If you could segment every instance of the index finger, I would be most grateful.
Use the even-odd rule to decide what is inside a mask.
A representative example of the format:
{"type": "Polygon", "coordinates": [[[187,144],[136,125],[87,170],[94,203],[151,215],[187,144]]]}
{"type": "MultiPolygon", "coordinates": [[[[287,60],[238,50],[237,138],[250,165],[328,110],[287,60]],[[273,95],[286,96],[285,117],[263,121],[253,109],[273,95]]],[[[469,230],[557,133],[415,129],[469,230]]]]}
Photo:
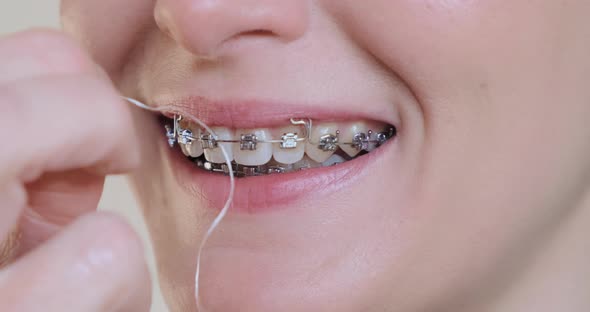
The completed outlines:
{"type": "Polygon", "coordinates": [[[19,80],[50,75],[60,75],[73,74],[85,72],[91,73],[98,70],[98,66],[93,62],[76,42],[63,33],[55,30],[35,29],[7,35],[5,36],[0,36],[0,84],[7,83],[19,80]]]}
{"type": "Polygon", "coordinates": [[[135,141],[136,135],[129,106],[119,96],[113,86],[102,78],[89,74],[81,74],[30,79],[0,86],[0,123],[5,128],[0,133],[0,141],[6,148],[0,157],[0,178],[15,177],[24,182],[29,182],[39,177],[42,173],[80,169],[85,169],[100,175],[122,173],[134,168],[139,160],[139,152],[128,143],[135,141]]]}

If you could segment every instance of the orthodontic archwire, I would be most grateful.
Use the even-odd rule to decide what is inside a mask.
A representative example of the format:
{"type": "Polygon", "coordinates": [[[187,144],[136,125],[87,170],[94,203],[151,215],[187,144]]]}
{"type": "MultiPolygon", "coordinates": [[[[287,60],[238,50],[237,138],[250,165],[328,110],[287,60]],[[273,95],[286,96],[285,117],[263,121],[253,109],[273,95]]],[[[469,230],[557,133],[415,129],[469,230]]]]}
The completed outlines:
{"type": "Polygon", "coordinates": [[[203,150],[219,148],[219,143],[225,143],[240,144],[240,150],[256,151],[258,144],[279,144],[281,149],[296,149],[299,142],[308,142],[316,146],[323,151],[335,151],[338,147],[346,145],[351,146],[359,151],[369,150],[371,143],[377,147],[381,146],[388,140],[396,135],[396,130],[393,126],[385,131],[376,133],[369,129],[367,133],[358,133],[354,135],[351,142],[340,142],[340,132],[338,129],[335,134],[326,134],[320,137],[318,142],[312,142],[310,137],[312,132],[313,122],[309,117],[304,119],[290,118],[291,125],[301,126],[303,129],[301,138],[297,132],[284,133],[280,139],[262,140],[252,133],[241,135],[239,140],[220,139],[214,135],[206,132],[199,135],[195,136],[192,130],[181,127],[180,123],[184,118],[179,115],[174,115],[173,120],[173,126],[165,125],[166,133],[168,143],[172,148],[177,143],[189,146],[196,142],[200,143],[203,150]]]}

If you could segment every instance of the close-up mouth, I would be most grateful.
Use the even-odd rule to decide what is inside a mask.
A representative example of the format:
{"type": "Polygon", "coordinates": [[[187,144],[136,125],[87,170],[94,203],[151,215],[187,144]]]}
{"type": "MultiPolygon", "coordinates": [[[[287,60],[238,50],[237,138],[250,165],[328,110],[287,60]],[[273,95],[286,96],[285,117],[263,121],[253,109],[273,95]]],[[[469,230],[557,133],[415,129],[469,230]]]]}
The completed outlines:
{"type": "Polygon", "coordinates": [[[189,106],[173,105],[163,111],[160,123],[166,134],[166,146],[179,184],[193,196],[200,198],[206,207],[217,208],[222,207],[227,195],[229,185],[227,176],[231,173],[237,178],[232,211],[251,213],[272,210],[291,205],[295,201],[316,196],[327,196],[350,185],[361,176],[390,145],[395,145],[399,127],[393,122],[378,120],[377,115],[333,112],[302,108],[295,110],[288,108],[278,113],[254,118],[241,112],[236,104],[211,106],[198,101],[189,106]],[[290,109],[293,116],[316,116],[312,117],[288,117],[290,109]],[[206,111],[212,107],[216,110],[225,107],[223,111],[206,111]],[[198,116],[198,121],[191,116],[198,116]]]}
{"type": "Polygon", "coordinates": [[[331,122],[315,123],[309,118],[289,120],[290,126],[271,129],[264,128],[252,129],[232,129],[216,127],[213,133],[179,115],[175,115],[170,119],[164,120],[168,145],[173,148],[178,145],[178,150],[191,162],[195,164],[197,168],[214,173],[229,175],[231,170],[237,178],[289,173],[339,165],[365,155],[380,147],[396,136],[397,130],[395,126],[383,123],[362,121],[350,122],[331,122]],[[230,158],[231,168],[226,161],[226,156],[230,158]],[[222,152],[224,147],[226,154],[222,152]]]}

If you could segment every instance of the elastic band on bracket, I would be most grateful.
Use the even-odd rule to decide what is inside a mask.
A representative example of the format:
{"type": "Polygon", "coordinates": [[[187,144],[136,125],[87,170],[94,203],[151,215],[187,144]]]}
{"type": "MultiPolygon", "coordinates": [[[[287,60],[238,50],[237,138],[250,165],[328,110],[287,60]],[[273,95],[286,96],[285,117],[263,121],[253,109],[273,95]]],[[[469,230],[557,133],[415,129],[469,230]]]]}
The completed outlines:
{"type": "MultiPolygon", "coordinates": [[[[201,302],[199,294],[199,287],[201,264],[201,256],[205,245],[212,234],[226,216],[234,197],[235,189],[235,178],[232,163],[224,146],[218,146],[220,147],[227,166],[230,169],[228,173],[230,180],[230,190],[226,201],[223,207],[208,229],[200,244],[196,261],[195,286],[195,298],[198,311],[204,312],[206,310],[201,306],[201,302]]],[[[127,101],[139,108],[152,112],[169,113],[180,115],[180,112],[170,106],[166,106],[155,108],[147,105],[137,100],[126,97],[122,97],[127,101]]],[[[207,125],[195,116],[189,115],[188,117],[194,122],[198,124],[212,135],[216,136],[215,132],[207,125]]],[[[182,116],[187,117],[186,113],[184,111],[182,116]]]]}

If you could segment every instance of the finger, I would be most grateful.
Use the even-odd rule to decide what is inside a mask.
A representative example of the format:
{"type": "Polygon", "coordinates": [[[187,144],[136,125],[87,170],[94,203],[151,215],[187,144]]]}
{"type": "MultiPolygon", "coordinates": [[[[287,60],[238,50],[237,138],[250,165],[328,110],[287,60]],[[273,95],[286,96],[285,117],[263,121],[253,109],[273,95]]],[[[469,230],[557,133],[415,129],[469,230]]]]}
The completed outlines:
{"type": "Polygon", "coordinates": [[[14,255],[19,256],[31,250],[51,237],[81,215],[90,213],[95,211],[101,196],[104,184],[104,177],[95,175],[84,171],[77,170],[73,171],[54,173],[45,173],[41,178],[26,186],[28,193],[28,204],[19,221],[19,228],[20,232],[17,250],[14,255]]]}
{"type": "Polygon", "coordinates": [[[149,311],[150,299],[150,281],[142,246],[134,232],[126,224],[115,217],[104,214],[96,214],[81,218],[48,242],[4,270],[0,274],[0,291],[3,295],[0,305],[0,311],[20,311],[24,312],[41,311],[149,311]]]}
{"type": "MultiPolygon", "coordinates": [[[[0,134],[0,143],[4,152],[0,154],[0,238],[4,236],[14,225],[16,218],[20,215],[28,200],[24,184],[38,179],[43,173],[50,172],[67,171],[80,168],[87,168],[88,173],[101,177],[107,174],[124,172],[135,167],[139,159],[138,151],[130,142],[135,142],[135,134],[128,106],[120,99],[110,82],[91,74],[76,74],[78,75],[47,77],[18,81],[0,86],[0,122],[4,129],[0,134]]],[[[77,209],[85,205],[73,205],[77,209]]]]}
{"type": "Polygon", "coordinates": [[[8,130],[0,132],[0,140],[12,152],[0,155],[0,172],[17,175],[28,182],[38,178],[43,172],[87,168],[100,175],[125,172],[135,167],[139,159],[138,150],[130,144],[135,139],[135,130],[133,126],[129,108],[121,99],[112,85],[96,75],[79,74],[77,75],[44,77],[11,83],[0,86],[0,123],[8,130]]]}
{"type": "MultiPolygon", "coordinates": [[[[74,171],[55,173],[47,173],[33,183],[27,185],[28,197],[28,204],[21,216],[16,230],[12,230],[0,245],[0,267],[11,260],[21,256],[41,244],[61,230],[81,215],[90,213],[95,211],[98,205],[104,184],[104,177],[94,175],[78,170],[74,171]]],[[[3,214],[15,213],[16,209],[4,209],[3,214]]],[[[14,215],[10,220],[14,220],[18,216],[14,215]]],[[[4,224],[7,228],[11,223],[4,224]]]]}
{"type": "Polygon", "coordinates": [[[0,269],[4,267],[4,266],[8,264],[16,258],[16,251],[18,250],[19,242],[20,241],[18,227],[8,234],[8,235],[3,242],[0,242],[0,269]]]}
{"type": "Polygon", "coordinates": [[[101,196],[105,180],[104,176],[100,176],[84,171],[76,170],[56,173],[54,172],[45,173],[41,178],[27,185],[28,195],[28,208],[40,218],[55,225],[64,226],[68,225],[72,220],[78,217],[82,214],[86,214],[95,211],[101,196]]]}
{"type": "Polygon", "coordinates": [[[0,84],[23,79],[50,75],[69,74],[73,74],[85,72],[90,73],[96,70],[96,66],[79,45],[73,40],[62,33],[54,30],[30,30],[13,34],[0,38],[0,84]]]}
{"type": "MultiPolygon", "coordinates": [[[[8,258],[13,255],[16,240],[10,240],[7,238],[7,234],[13,231],[16,223],[21,213],[23,205],[27,202],[27,196],[25,190],[21,185],[14,181],[5,181],[3,184],[0,180],[0,247],[3,251],[2,254],[3,254],[2,258],[8,258]]],[[[0,262],[1,265],[4,262],[0,262]]]]}

